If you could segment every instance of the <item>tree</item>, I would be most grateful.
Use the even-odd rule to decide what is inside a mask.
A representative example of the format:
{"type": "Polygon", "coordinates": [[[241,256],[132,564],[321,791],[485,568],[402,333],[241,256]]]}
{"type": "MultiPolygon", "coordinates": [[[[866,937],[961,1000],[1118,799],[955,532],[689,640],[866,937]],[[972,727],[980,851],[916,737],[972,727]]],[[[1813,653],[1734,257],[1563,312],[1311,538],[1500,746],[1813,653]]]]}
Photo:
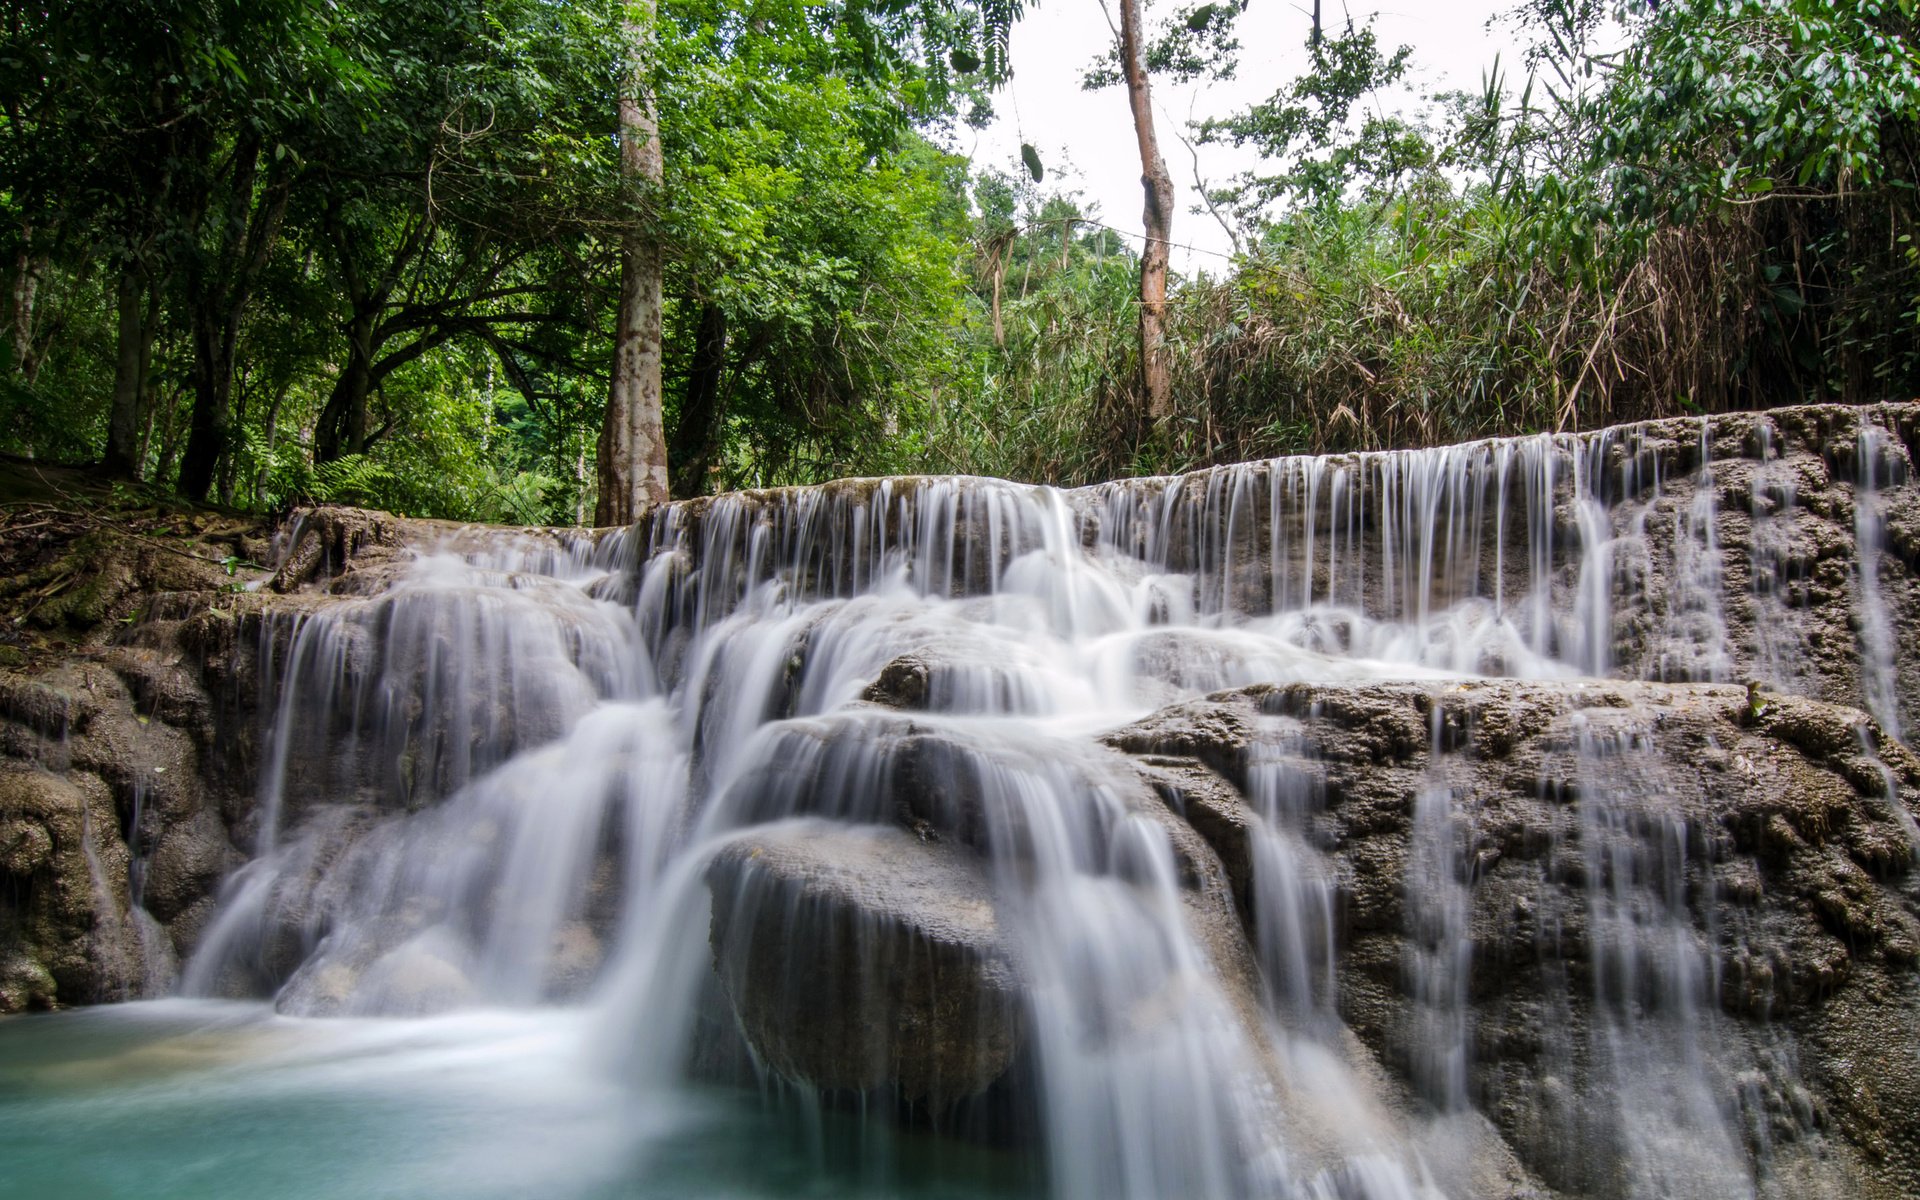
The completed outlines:
{"type": "Polygon", "coordinates": [[[378,102],[383,81],[350,51],[357,44],[351,16],[317,0],[272,0],[238,5],[205,0],[166,0],[178,40],[159,61],[135,64],[164,93],[173,78],[184,78],[176,116],[182,153],[167,158],[161,169],[175,173],[159,216],[190,332],[193,405],[178,490],[191,499],[205,499],[231,443],[230,417],[237,342],[256,288],[279,238],[289,204],[306,165],[300,148],[320,125],[354,121],[360,111],[378,102]]]}
{"type": "Polygon", "coordinates": [[[1371,19],[1348,23],[1336,37],[1326,37],[1316,16],[1308,42],[1309,70],[1243,112],[1200,123],[1201,142],[1227,142],[1256,149],[1263,164],[1212,195],[1231,209],[1245,228],[1255,232],[1276,206],[1299,205],[1338,206],[1357,182],[1379,196],[1393,188],[1404,175],[1430,165],[1435,150],[1424,134],[1403,116],[1368,110],[1355,117],[1361,102],[1405,80],[1413,51],[1405,45],[1383,53],[1371,19]]]}
{"type": "Polygon", "coordinates": [[[718,486],[764,485],[887,467],[889,448],[914,445],[922,405],[952,368],[960,310],[956,267],[966,223],[962,163],[934,148],[912,128],[908,73],[839,66],[864,48],[810,34],[763,6],[758,27],[678,28],[664,46],[661,105],[676,117],[664,130],[667,172],[664,222],[668,347],[664,375],[674,494],[695,496],[718,486]]]}
{"type": "Polygon", "coordinates": [[[1171,379],[1166,341],[1166,311],[1174,199],[1173,184],[1159,146],[1152,108],[1150,73],[1158,71],[1184,81],[1204,74],[1223,79],[1232,76],[1238,44],[1232,32],[1245,0],[1190,5],[1163,22],[1156,38],[1148,39],[1144,0],[1118,0],[1120,12],[1114,51],[1089,70],[1084,84],[1089,90],[1124,82],[1142,168],[1144,243],[1140,261],[1139,314],[1140,388],[1154,426],[1161,427],[1172,414],[1171,379]]]}
{"type": "Polygon", "coordinates": [[[657,201],[665,175],[651,73],[651,49],[657,17],[656,0],[634,0],[622,25],[625,72],[618,103],[623,203],[628,212],[620,233],[620,285],[607,405],[598,450],[599,492],[594,520],[601,525],[633,523],[642,507],[668,499],[669,485],[661,399],[663,255],[657,225],[647,211],[657,201]]]}
{"type": "Polygon", "coordinates": [[[1150,417],[1157,426],[1172,414],[1171,386],[1165,341],[1165,317],[1174,195],[1171,178],[1158,145],[1153,116],[1150,86],[1142,49],[1144,16],[1142,0],[1120,0],[1119,51],[1142,168],[1142,184],[1145,197],[1143,216],[1145,239],[1141,260],[1139,329],[1140,333],[1141,384],[1150,417]]]}
{"type": "Polygon", "coordinates": [[[589,5],[553,6],[537,0],[492,0],[427,9],[404,1],[368,5],[370,50],[389,73],[383,102],[356,129],[315,149],[299,236],[329,267],[341,299],[345,355],[314,432],[314,459],[322,463],[366,452],[379,435],[369,405],[391,374],[454,340],[466,339],[497,355],[517,386],[528,379],[515,348],[518,334],[536,325],[586,325],[578,289],[557,278],[556,259],[597,260],[588,238],[612,213],[601,113],[611,94],[604,13],[589,5]]]}
{"type": "Polygon", "coordinates": [[[1767,404],[1849,396],[1907,396],[1920,361],[1920,197],[1920,4],[1901,0],[1681,0],[1647,14],[1628,53],[1600,67],[1582,176],[1622,256],[1636,264],[1659,246],[1660,229],[1683,229],[1745,246],[1744,285],[1734,304],[1747,321],[1747,341],[1735,363],[1747,396],[1767,404]]]}
{"type": "MultiPolygon", "coordinates": [[[[667,251],[657,230],[679,200],[663,189],[668,175],[654,98],[677,72],[704,87],[749,63],[766,73],[752,78],[773,85],[803,81],[817,89],[836,84],[853,87],[864,98],[848,110],[870,154],[885,152],[913,122],[947,119],[964,99],[978,99],[1006,76],[1008,33],[1021,8],[1019,0],[981,0],[969,5],[937,0],[767,0],[744,7],[696,0],[662,6],[655,0],[629,6],[624,41],[629,74],[622,88],[620,121],[627,218],[622,235],[622,281],[608,399],[598,459],[600,490],[595,519],[603,523],[631,522],[645,504],[667,498],[669,481],[662,428],[662,341],[667,251]]],[[[719,401],[713,376],[725,337],[724,312],[709,312],[694,327],[706,333],[707,347],[681,406],[687,417],[675,438],[689,454],[714,441],[719,401]]],[[[761,118],[749,89],[746,112],[761,118]]],[[[684,486],[698,486],[693,474],[681,472],[684,486]]]]}

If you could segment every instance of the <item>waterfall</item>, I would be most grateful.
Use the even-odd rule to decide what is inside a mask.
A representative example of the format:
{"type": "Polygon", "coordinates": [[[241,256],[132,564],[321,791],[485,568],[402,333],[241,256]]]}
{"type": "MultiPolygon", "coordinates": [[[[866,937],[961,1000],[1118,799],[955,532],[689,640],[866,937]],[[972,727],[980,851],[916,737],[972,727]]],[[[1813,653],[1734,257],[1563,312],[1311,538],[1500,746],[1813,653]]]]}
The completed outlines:
{"type": "Polygon", "coordinates": [[[1413,843],[1407,869],[1408,942],[1403,967],[1416,1006],[1412,1025],[1406,1036],[1415,1084],[1442,1111],[1457,1111],[1469,1102],[1468,1069],[1470,1046],[1468,992],[1471,961],[1471,905],[1467,879],[1467,816],[1445,776],[1442,710],[1435,706],[1429,756],[1431,778],[1423,782],[1414,800],[1413,843]]]}
{"type": "MultiPolygon", "coordinates": [[[[1473,1112],[1475,921],[1476,813],[1449,775],[1475,735],[1442,727],[1440,700],[1412,746],[1429,764],[1407,787],[1412,848],[1388,885],[1404,892],[1405,953],[1376,969],[1414,997],[1398,1029],[1412,1086],[1403,1095],[1355,1053],[1338,967],[1351,879],[1332,853],[1323,745],[1307,732],[1312,715],[1262,710],[1233,762],[1208,762],[1244,796],[1245,880],[1182,815],[1199,802],[1100,738],[1184,701],[1248,686],[1408,680],[1437,697],[1466,678],[1761,680],[1788,692],[1809,686],[1780,618],[1805,569],[1792,544],[1797,484],[1770,461],[1772,427],[1758,420],[1745,561],[1723,536],[1722,459],[1705,422],[1250,464],[1067,491],[980,479],[850,481],[664,505],[624,531],[508,537],[468,532],[415,554],[358,594],[290,603],[262,635],[263,686],[279,699],[262,730],[252,861],[231,879],[182,981],[188,995],[269,997],[287,1015],[414,1016],[470,1007],[584,1006],[598,1073],[659,1098],[709,1078],[772,1080],[812,1104],[888,1108],[937,1130],[980,1132],[1023,1121],[1050,1194],[1066,1198],[1324,1196],[1354,1200],[1466,1194],[1457,1172],[1422,1152],[1422,1126],[1473,1112]]],[[[1714,1068],[1716,951],[1696,931],[1699,833],[1662,805],[1662,778],[1634,716],[1574,718],[1555,787],[1580,797],[1550,878],[1573,881],[1579,903],[1538,919],[1581,928],[1593,949],[1542,1030],[1562,1088],[1540,1117],[1580,1147],[1562,1177],[1598,1193],[1633,1197],[1754,1195],[1734,1086],[1714,1068]]],[[[1890,738],[1900,734],[1893,634],[1878,567],[1888,539],[1879,499],[1908,478],[1899,440],[1866,426],[1858,433],[1855,520],[1864,703],[1890,738]]]]}
{"type": "Polygon", "coordinates": [[[1793,534],[1802,480],[1778,455],[1777,433],[1769,421],[1757,421],[1758,463],[1754,472],[1749,513],[1751,525],[1751,594],[1759,639],[1755,654],[1758,677],[1799,690],[1808,654],[1803,631],[1791,618],[1794,602],[1804,603],[1811,563],[1803,552],[1797,553],[1793,534]]]}
{"type": "Polygon", "coordinates": [[[1871,424],[1862,426],[1856,444],[1857,482],[1855,497],[1855,535],[1860,621],[1860,658],[1867,708],[1891,736],[1901,735],[1901,718],[1897,688],[1898,662],[1893,627],[1881,583],[1881,559],[1887,550],[1886,523],[1882,508],[1882,489],[1904,483],[1911,465],[1903,450],[1884,430],[1871,424]]]}
{"type": "Polygon", "coordinates": [[[1609,1104],[1576,1115],[1595,1184],[1617,1175],[1619,1189],[1629,1197],[1751,1197],[1733,1104],[1719,1101],[1733,1093],[1715,1074],[1724,1058],[1714,1037],[1713,952],[1699,942],[1688,914],[1689,875],[1700,867],[1694,832],[1663,794],[1660,765],[1645,752],[1651,743],[1635,719],[1597,713],[1579,719],[1574,774],[1581,792],[1578,868],[1586,882],[1586,919],[1593,948],[1590,975],[1593,1019],[1583,1048],[1570,1045],[1563,1069],[1570,1075],[1586,1069],[1609,1104]]]}

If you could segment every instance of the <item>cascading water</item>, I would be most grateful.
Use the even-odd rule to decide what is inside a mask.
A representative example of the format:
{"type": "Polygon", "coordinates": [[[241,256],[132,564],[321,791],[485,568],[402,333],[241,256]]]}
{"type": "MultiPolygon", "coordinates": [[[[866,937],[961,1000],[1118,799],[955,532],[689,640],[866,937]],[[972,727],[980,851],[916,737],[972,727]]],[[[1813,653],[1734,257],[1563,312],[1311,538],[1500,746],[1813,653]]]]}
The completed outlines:
{"type": "Polygon", "coordinates": [[[1807,658],[1804,634],[1790,618],[1795,603],[1804,604],[1811,564],[1795,544],[1794,524],[1801,483],[1797,473],[1778,457],[1776,430],[1765,420],[1756,423],[1759,462],[1754,471],[1749,512],[1751,535],[1751,591],[1759,643],[1755,652],[1757,674],[1797,692],[1807,658]]]}
{"type": "Polygon", "coordinates": [[[1414,799],[1413,841],[1405,886],[1408,909],[1408,943],[1404,968],[1415,1004],[1415,1021],[1407,1036],[1415,1084],[1441,1111],[1454,1111],[1468,1104],[1470,927],[1471,910],[1465,849],[1467,818],[1445,776],[1444,747],[1436,706],[1430,753],[1433,777],[1425,781],[1414,799]]]}
{"type": "Polygon", "coordinates": [[[1697,874],[1701,858],[1687,824],[1663,795],[1660,763],[1647,753],[1650,743],[1634,715],[1582,714],[1577,723],[1574,777],[1581,796],[1577,869],[1587,882],[1585,920],[1592,949],[1589,967],[1593,1017],[1582,1050],[1594,1095],[1610,1100],[1578,1114],[1583,1126],[1572,1143],[1585,1148],[1591,1188],[1634,1197],[1737,1197],[1754,1195],[1739,1140],[1734,1091],[1714,1075],[1720,1056],[1712,1025],[1715,966],[1688,916],[1690,871],[1697,874]]]}
{"type": "MultiPolygon", "coordinates": [[[[1354,1200],[1473,1194],[1462,1170],[1433,1156],[1424,1126],[1472,1111],[1474,819],[1448,777],[1461,745],[1433,719],[1427,772],[1409,788],[1412,840],[1403,878],[1405,953],[1382,969],[1407,980],[1407,1096],[1386,1085],[1344,1027],[1338,964],[1348,890],[1328,843],[1318,746],[1292,716],[1266,713],[1231,773],[1245,797],[1246,886],[1229,882],[1171,794],[1098,737],[1180,701],[1243,685],[1413,679],[1437,693],[1470,676],[1736,678],[1800,687],[1791,649],[1762,618],[1758,645],[1736,645],[1728,611],[1782,605],[1792,583],[1794,482],[1754,470],[1750,561],[1730,569],[1705,423],[1690,454],[1635,431],[1483,442],[1440,450],[1289,459],[1065,492],[978,479],[889,480],[730,496],[659,508],[640,526],[595,537],[461,537],[421,551],[380,588],[310,607],[266,630],[264,687],[280,699],[263,735],[252,861],[233,877],[182,978],[188,996],[271,996],[281,1014],[427,1018],[454,1010],[564,1011],[565,1068],[651,1112],[701,1108],[705,1078],[777,1079],[813,1128],[850,1108],[1035,1155],[1012,1184],[1067,1198],[1321,1196],[1354,1200]],[[1691,470],[1662,477],[1669,450],[1691,470]]],[[[1629,719],[1593,718],[1569,748],[1580,814],[1552,868],[1580,889],[1560,921],[1586,930],[1592,957],[1563,993],[1592,1020],[1542,1032],[1567,1070],[1568,1178],[1599,1195],[1753,1195],[1737,1096],[1713,1068],[1715,959],[1689,920],[1689,873],[1702,870],[1686,823],[1661,811],[1661,777],[1629,719]]],[[[1904,447],[1870,427],[1858,440],[1859,629],[1868,660],[1892,637],[1874,566],[1887,538],[1875,495],[1905,481],[1904,447]]],[[[617,1140],[620,1154],[665,1173],[667,1121],[617,1140]]],[[[857,1177],[886,1191],[913,1152],[902,1142],[860,1159],[857,1177]]],[[[1871,667],[1863,699],[1897,733],[1897,681],[1871,667]]]]}
{"type": "Polygon", "coordinates": [[[1881,558],[1886,551],[1886,531],[1881,496],[1883,487],[1904,483],[1911,465],[1903,449],[1881,428],[1869,425],[1862,428],[1856,441],[1857,481],[1855,496],[1855,535],[1860,617],[1860,654],[1867,708],[1889,734],[1899,738],[1901,730],[1897,685],[1897,659],[1892,624],[1881,585],[1881,558]]]}

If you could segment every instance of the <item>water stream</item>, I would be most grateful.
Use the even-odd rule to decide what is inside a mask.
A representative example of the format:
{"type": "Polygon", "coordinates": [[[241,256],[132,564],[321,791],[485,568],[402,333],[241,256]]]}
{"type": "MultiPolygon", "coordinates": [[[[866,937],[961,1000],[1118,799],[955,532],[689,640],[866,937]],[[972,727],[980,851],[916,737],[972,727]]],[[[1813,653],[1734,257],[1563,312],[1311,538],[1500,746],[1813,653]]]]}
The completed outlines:
{"type": "MultiPolygon", "coordinates": [[[[1649,677],[1727,678],[1726,570],[1712,485],[1673,510],[1648,451],[1608,434],[1258,464],[1068,492],[981,480],[892,480],[733,496],[660,510],[641,526],[597,538],[469,537],[420,551],[383,591],[338,601],[275,628],[252,861],[231,880],[172,1001],[0,1024],[0,1160],[16,1163],[3,1195],[383,1196],[1042,1195],[1074,1199],[1281,1196],[1380,1200],[1470,1194],[1418,1126],[1471,1108],[1467,830],[1440,754],[1415,803],[1406,887],[1413,1085],[1427,1116],[1411,1119],[1356,1056],[1338,1013],[1336,875],[1314,832],[1320,796],[1297,728],[1275,717],[1246,763],[1253,870],[1248,963],[1223,960],[1216,934],[1234,914],[1195,889],[1182,831],[1128,763],[1093,739],[1180,699],[1250,683],[1604,675],[1617,669],[1614,613],[1655,570],[1669,581],[1649,677]],[[1024,1050],[988,1102],[947,1102],[970,1061],[932,1068],[903,1128],[882,1086],[896,1051],[878,1033],[834,1050],[846,1073],[818,1096],[740,1051],[727,995],[769,974],[793,981],[790,1002],[858,1013],[880,977],[821,1001],[820,960],[876,952],[878,933],[793,889],[774,862],[827,848],[880,870],[923,852],[979,901],[969,920],[1004,944],[1024,1050]],[[1010,1111],[1025,1120],[1017,1138],[981,1132],[1010,1111]],[[217,1155],[196,1129],[226,1129],[217,1155]]],[[[1734,1109],[1712,1069],[1711,959],[1685,914],[1688,833],[1661,813],[1657,772],[1629,725],[1582,733],[1581,873],[1594,940],[1592,1027],[1563,1051],[1614,1104],[1584,1113],[1589,1172],[1636,1196],[1752,1195],[1734,1109]]],[[[1859,444],[1859,598],[1869,706],[1896,733],[1875,490],[1905,479],[1899,442],[1873,430],[1859,444]]],[[[1755,490],[1751,604],[1779,604],[1793,568],[1780,530],[1796,491],[1787,479],[1755,490]]],[[[1754,668],[1794,688],[1792,650],[1770,629],[1754,668]]]]}

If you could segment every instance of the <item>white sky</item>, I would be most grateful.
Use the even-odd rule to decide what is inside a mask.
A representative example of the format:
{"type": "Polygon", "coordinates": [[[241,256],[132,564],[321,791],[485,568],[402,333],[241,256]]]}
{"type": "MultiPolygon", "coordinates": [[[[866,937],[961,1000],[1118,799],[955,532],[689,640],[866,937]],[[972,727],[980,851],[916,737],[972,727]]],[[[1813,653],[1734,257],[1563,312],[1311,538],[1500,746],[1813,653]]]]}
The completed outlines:
{"type": "MultiPolygon", "coordinates": [[[[1045,189],[1077,190],[1102,221],[1138,236],[1142,228],[1140,169],[1124,88],[1081,91],[1082,71],[1112,42],[1099,0],[1031,0],[1012,37],[1013,82],[996,97],[997,121],[982,132],[960,131],[958,150],[971,154],[975,168],[1017,169],[1021,140],[1034,143],[1046,167],[1045,189]]],[[[1312,0],[1253,0],[1239,21],[1240,63],[1235,80],[1177,86],[1157,78],[1153,86],[1161,148],[1175,185],[1177,206],[1172,235],[1174,268],[1185,273],[1221,270],[1232,244],[1212,216],[1189,211],[1197,202],[1193,158],[1177,136],[1189,120],[1225,115],[1271,94],[1304,69],[1312,0]]],[[[1323,0],[1323,24],[1330,32],[1377,11],[1382,47],[1412,46],[1414,87],[1420,95],[1448,89],[1476,90],[1497,55],[1508,73],[1519,68],[1520,50],[1505,27],[1489,31],[1488,18],[1512,8],[1516,0],[1348,0],[1323,0]]],[[[1216,187],[1253,162],[1227,147],[1199,147],[1201,176],[1216,187]]],[[[1173,0],[1149,7],[1149,24],[1174,7],[1173,0]]]]}

